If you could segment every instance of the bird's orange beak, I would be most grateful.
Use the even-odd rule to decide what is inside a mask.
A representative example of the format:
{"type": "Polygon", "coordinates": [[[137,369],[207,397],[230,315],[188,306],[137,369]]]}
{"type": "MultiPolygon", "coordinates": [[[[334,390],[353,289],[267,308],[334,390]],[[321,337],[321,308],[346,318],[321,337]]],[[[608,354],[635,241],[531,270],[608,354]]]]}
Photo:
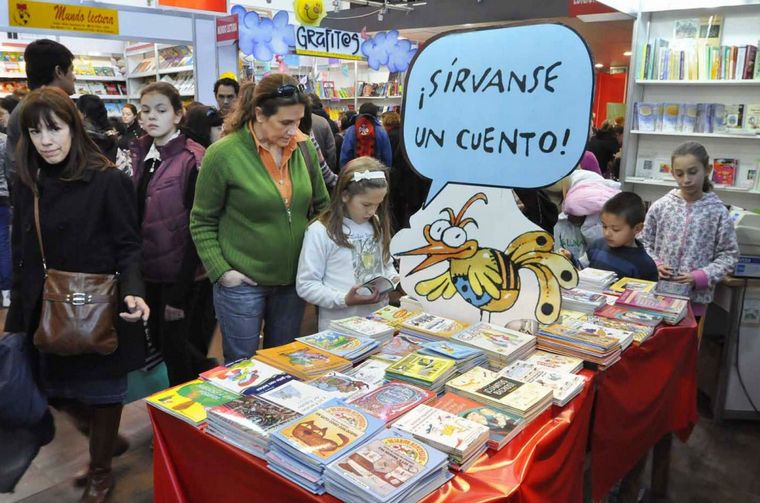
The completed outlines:
{"type": "Polygon", "coordinates": [[[460,248],[453,248],[441,242],[433,242],[422,247],[404,252],[398,255],[405,256],[427,255],[427,257],[411,271],[407,274],[410,275],[430,267],[436,264],[447,260],[463,250],[460,248]]]}

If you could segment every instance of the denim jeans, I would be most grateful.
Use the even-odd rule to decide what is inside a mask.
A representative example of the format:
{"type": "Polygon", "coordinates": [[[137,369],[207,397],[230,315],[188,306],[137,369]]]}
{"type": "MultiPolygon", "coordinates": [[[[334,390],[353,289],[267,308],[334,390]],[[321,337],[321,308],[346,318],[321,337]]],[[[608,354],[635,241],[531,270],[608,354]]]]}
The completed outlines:
{"type": "Polygon", "coordinates": [[[223,353],[225,363],[252,356],[258,348],[262,322],[264,322],[264,348],[271,348],[291,342],[298,335],[304,312],[304,301],[297,295],[295,285],[270,287],[241,284],[234,287],[224,287],[218,281],[214,286],[213,293],[215,309],[222,333],[223,353]]]}
{"type": "Polygon", "coordinates": [[[10,290],[11,286],[11,275],[12,271],[11,256],[10,229],[10,206],[0,206],[0,290],[10,290]]]}

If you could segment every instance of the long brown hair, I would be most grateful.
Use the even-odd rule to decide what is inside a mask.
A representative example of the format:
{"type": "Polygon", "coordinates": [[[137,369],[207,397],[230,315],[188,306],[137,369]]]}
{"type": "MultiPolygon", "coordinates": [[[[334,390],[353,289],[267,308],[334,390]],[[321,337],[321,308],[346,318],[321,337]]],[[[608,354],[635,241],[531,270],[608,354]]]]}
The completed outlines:
{"type": "Polygon", "coordinates": [[[712,189],[712,183],[710,179],[710,160],[709,155],[703,145],[697,142],[690,141],[680,144],[673,152],[671,158],[671,170],[674,163],[675,158],[690,155],[694,156],[703,167],[705,172],[705,176],[703,180],[702,187],[702,192],[710,192],[712,189]]]}
{"type": "Polygon", "coordinates": [[[16,152],[18,178],[33,191],[37,191],[37,175],[42,158],[31,141],[29,130],[37,128],[43,123],[49,128],[55,128],[54,115],[70,127],[71,147],[61,176],[65,181],[81,180],[87,170],[102,171],[115,166],[104,156],[86,132],[79,114],[73,102],[65,92],[56,87],[45,87],[32,91],[21,104],[20,125],[21,133],[16,152]]]}
{"type": "Polygon", "coordinates": [[[305,114],[310,114],[310,102],[307,94],[300,90],[290,95],[276,96],[277,91],[283,86],[292,86],[298,89],[299,85],[297,80],[287,74],[273,73],[264,78],[256,84],[244,84],[241,88],[239,96],[223,127],[223,135],[231,133],[242,128],[256,117],[255,108],[260,107],[264,116],[269,117],[276,114],[280,107],[301,104],[305,106],[305,114]]]}
{"type": "MultiPolygon", "coordinates": [[[[352,160],[345,165],[339,176],[330,205],[319,217],[319,221],[325,226],[329,237],[339,246],[347,248],[353,247],[345,234],[343,220],[347,217],[342,197],[346,195],[350,198],[363,193],[369,189],[377,189],[388,188],[388,170],[380,161],[371,157],[363,156],[352,160]],[[385,175],[383,179],[364,179],[354,182],[354,173],[368,172],[381,172],[385,175]]],[[[375,239],[382,244],[383,262],[388,262],[390,258],[390,245],[391,235],[387,193],[385,198],[381,203],[371,221],[375,239]]]]}

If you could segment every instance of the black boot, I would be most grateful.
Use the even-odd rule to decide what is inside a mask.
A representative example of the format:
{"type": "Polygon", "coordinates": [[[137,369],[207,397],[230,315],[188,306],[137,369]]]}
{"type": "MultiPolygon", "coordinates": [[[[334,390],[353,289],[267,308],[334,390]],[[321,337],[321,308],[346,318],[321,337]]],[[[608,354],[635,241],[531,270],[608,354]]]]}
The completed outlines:
{"type": "Polygon", "coordinates": [[[90,430],[90,468],[85,489],[79,503],[102,503],[106,501],[115,485],[111,469],[111,463],[117,438],[123,404],[93,407],[92,420],[90,430]]]}

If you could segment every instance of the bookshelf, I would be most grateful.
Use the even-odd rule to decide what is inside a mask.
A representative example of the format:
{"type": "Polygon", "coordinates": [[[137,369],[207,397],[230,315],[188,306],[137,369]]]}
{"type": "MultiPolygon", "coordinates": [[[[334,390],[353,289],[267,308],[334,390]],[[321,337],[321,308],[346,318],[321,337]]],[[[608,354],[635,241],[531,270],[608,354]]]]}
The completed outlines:
{"type": "MultiPolygon", "coordinates": [[[[638,193],[645,201],[652,202],[676,186],[669,171],[670,156],[676,145],[686,141],[698,141],[705,146],[712,159],[737,159],[739,163],[735,186],[716,186],[715,190],[725,203],[749,209],[760,208],[760,135],[747,126],[747,104],[760,105],[760,80],[740,78],[735,63],[733,75],[728,65],[722,79],[708,79],[697,70],[704,61],[696,61],[697,68],[687,66],[688,56],[680,59],[682,66],[669,66],[670,80],[657,80],[641,78],[647,53],[646,46],[659,39],[667,40],[670,47],[683,47],[675,37],[675,26],[685,20],[696,20],[713,15],[721,15],[721,33],[719,47],[732,47],[757,46],[760,39],[760,4],[732,6],[696,10],[676,10],[639,13],[634,27],[632,46],[635,54],[631,59],[627,96],[627,122],[624,137],[621,179],[627,189],[638,193]],[[721,128],[717,118],[714,126],[680,130],[681,122],[675,131],[646,130],[635,123],[636,113],[634,105],[640,103],[723,104],[732,112],[733,105],[744,105],[743,128],[721,128]],[[685,79],[676,81],[674,74],[685,79]]],[[[733,126],[735,114],[731,114],[730,122],[733,126]]],[[[715,114],[721,116],[719,107],[715,114]]],[[[698,58],[692,56],[692,64],[698,58]]]]}
{"type": "Polygon", "coordinates": [[[193,52],[192,45],[143,44],[129,45],[125,51],[127,62],[127,72],[126,76],[128,93],[127,97],[131,100],[138,100],[141,89],[150,83],[158,81],[165,81],[175,86],[183,98],[194,99],[196,92],[195,86],[193,52]]]}

